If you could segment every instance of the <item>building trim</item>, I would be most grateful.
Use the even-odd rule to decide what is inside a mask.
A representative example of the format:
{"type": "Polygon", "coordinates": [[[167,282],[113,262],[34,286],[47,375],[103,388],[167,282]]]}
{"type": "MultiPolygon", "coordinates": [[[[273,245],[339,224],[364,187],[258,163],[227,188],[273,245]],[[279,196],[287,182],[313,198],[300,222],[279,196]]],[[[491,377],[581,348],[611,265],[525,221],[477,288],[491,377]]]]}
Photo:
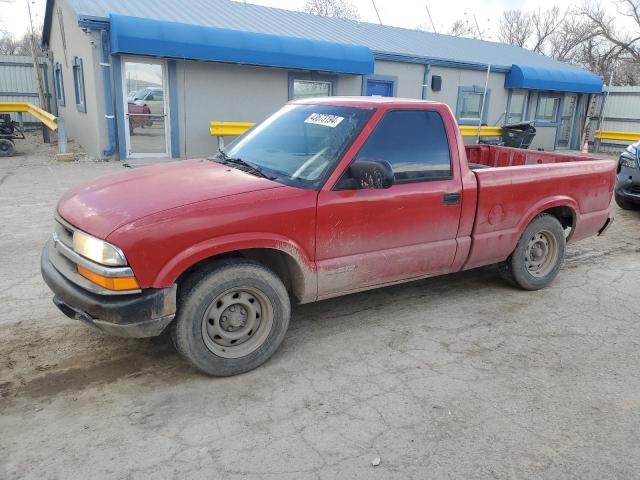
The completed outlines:
{"type": "Polygon", "coordinates": [[[111,55],[114,80],[115,101],[117,121],[118,129],[117,127],[118,151],[120,160],[124,160],[127,158],[125,130],[126,126],[124,108],[124,102],[122,84],[122,58],[118,55],[111,55]]]}
{"type": "MultiPolygon", "coordinates": [[[[438,58],[423,57],[374,51],[373,53],[375,60],[387,61],[403,63],[428,64],[432,66],[470,70],[475,70],[486,71],[488,65],[480,63],[455,61],[438,58]]],[[[498,65],[491,65],[491,72],[496,73],[509,73],[510,67],[498,65]]]]}

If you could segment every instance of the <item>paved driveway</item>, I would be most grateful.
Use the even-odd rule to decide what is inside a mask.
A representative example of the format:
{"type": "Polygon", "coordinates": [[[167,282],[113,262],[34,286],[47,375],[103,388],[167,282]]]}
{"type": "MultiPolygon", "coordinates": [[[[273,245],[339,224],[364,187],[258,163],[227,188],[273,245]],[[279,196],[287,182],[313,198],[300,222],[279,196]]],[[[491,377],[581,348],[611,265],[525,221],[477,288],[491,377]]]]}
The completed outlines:
{"type": "Polygon", "coordinates": [[[242,376],[214,380],[194,372],[174,352],[166,338],[143,340],[111,338],[66,318],[55,309],[39,275],[39,253],[52,228],[52,214],[56,199],[74,183],[123,169],[118,163],[55,163],[46,148],[26,142],[21,156],[0,161],[0,305],[0,479],[67,479],[112,478],[374,479],[511,478],[569,479],[639,478],[640,466],[640,214],[614,210],[618,218],[606,236],[570,245],[566,262],[556,282],[545,291],[525,292],[505,286],[492,267],[364,293],[295,308],[289,334],[279,352],[263,367],[242,376]]]}

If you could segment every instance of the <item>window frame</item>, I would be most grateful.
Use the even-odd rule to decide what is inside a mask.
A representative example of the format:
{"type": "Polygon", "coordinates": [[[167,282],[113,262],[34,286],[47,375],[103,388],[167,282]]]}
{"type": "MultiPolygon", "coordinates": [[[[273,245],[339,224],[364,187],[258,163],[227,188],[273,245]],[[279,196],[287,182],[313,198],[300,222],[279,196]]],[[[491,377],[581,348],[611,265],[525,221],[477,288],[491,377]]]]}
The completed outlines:
{"type": "Polygon", "coordinates": [[[466,86],[462,86],[458,87],[458,92],[456,108],[456,119],[459,125],[478,125],[478,120],[482,124],[487,124],[489,111],[491,92],[491,88],[487,88],[486,95],[484,98],[484,108],[481,104],[481,119],[470,119],[461,117],[463,94],[470,93],[483,95],[484,91],[484,88],[476,85],[470,87],[466,86]]]}
{"type": "Polygon", "coordinates": [[[54,86],[55,88],[57,105],[65,107],[65,100],[64,83],[62,65],[57,61],[54,67],[54,86]]]}
{"type": "Polygon", "coordinates": [[[368,86],[368,81],[376,81],[391,84],[392,92],[391,97],[397,97],[398,76],[388,75],[381,75],[374,74],[370,75],[362,75],[362,85],[361,92],[362,96],[367,96],[368,86]]]}
{"type": "Polygon", "coordinates": [[[514,123],[520,123],[525,122],[528,114],[528,109],[530,97],[530,91],[525,89],[515,89],[509,91],[506,112],[504,120],[504,124],[510,124],[515,122],[509,121],[509,117],[512,113],[511,111],[513,96],[515,94],[523,94],[524,96],[523,108],[520,121],[514,123]]]}
{"type": "Polygon", "coordinates": [[[547,93],[539,92],[536,102],[536,109],[534,119],[535,125],[550,126],[558,126],[559,122],[559,118],[563,96],[558,93],[547,93]],[[550,121],[545,119],[541,119],[538,117],[540,109],[540,103],[543,98],[549,98],[558,100],[556,106],[554,114],[554,119],[550,121]]]}
{"type": "Polygon", "coordinates": [[[294,100],[294,82],[297,81],[331,83],[330,96],[337,96],[337,83],[338,77],[333,75],[329,75],[306,72],[308,73],[300,72],[289,72],[288,79],[288,101],[294,100]]]}
{"type": "MultiPolygon", "coordinates": [[[[393,185],[402,185],[416,183],[451,180],[455,178],[453,163],[453,157],[452,144],[449,138],[446,122],[441,112],[435,109],[392,108],[384,111],[376,123],[373,129],[362,144],[354,154],[351,160],[331,190],[354,190],[354,188],[349,184],[350,174],[349,167],[355,162],[368,141],[376,132],[381,126],[383,119],[387,114],[395,112],[432,112],[440,117],[449,155],[449,175],[445,175],[419,179],[410,179],[396,180],[394,171],[394,181],[393,185]]],[[[357,187],[355,190],[361,190],[357,187]]]]}
{"type": "Polygon", "coordinates": [[[86,113],[86,94],[84,78],[83,61],[81,58],[76,56],[73,60],[72,65],[72,73],[74,84],[74,89],[76,108],[79,112],[86,113]]]}

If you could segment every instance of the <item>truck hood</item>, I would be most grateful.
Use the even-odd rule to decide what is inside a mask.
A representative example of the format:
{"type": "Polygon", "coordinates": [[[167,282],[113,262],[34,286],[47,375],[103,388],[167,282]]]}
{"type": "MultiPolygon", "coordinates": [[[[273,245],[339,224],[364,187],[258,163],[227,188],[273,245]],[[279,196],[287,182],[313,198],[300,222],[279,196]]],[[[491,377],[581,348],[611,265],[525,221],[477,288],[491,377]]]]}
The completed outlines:
{"type": "Polygon", "coordinates": [[[59,215],[72,225],[97,237],[104,239],[114,230],[133,221],[158,212],[198,202],[249,192],[282,187],[281,184],[208,160],[186,160],[133,169],[120,173],[103,177],[75,187],[65,193],[59,202],[57,208],[59,215]]]}

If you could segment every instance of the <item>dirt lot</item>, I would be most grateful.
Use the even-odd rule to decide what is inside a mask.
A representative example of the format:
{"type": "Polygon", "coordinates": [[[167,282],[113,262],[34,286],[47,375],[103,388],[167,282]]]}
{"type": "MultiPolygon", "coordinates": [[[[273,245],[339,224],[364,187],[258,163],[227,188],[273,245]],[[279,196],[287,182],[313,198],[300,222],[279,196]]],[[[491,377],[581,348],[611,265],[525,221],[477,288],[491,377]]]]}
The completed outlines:
{"type": "Polygon", "coordinates": [[[142,340],[112,338],[65,318],[54,306],[39,273],[39,251],[52,230],[52,214],[56,200],[71,184],[123,169],[119,163],[56,163],[49,150],[32,141],[18,145],[23,155],[0,161],[0,304],[0,479],[172,478],[276,479],[511,478],[570,479],[639,478],[640,466],[640,214],[615,210],[617,219],[607,235],[569,246],[567,260],[554,286],[540,292],[523,292],[506,286],[491,267],[294,308],[292,326],[282,348],[265,366],[242,376],[215,380],[194,372],[175,353],[165,338],[142,340]]]}

